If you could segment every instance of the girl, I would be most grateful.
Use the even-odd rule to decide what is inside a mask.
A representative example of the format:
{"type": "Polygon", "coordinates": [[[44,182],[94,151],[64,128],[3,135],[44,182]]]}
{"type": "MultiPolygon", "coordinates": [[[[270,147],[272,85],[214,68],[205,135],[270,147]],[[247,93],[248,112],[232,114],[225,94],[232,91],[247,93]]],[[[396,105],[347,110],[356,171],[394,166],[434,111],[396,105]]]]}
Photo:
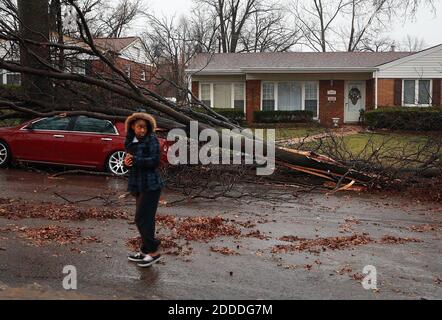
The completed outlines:
{"type": "Polygon", "coordinates": [[[136,199],[136,209],[135,222],[142,239],[142,244],[139,253],[129,256],[128,259],[133,262],[137,262],[139,267],[148,267],[160,260],[161,256],[158,251],[160,241],[155,238],[155,217],[161,193],[164,183],[159,173],[158,168],[160,164],[160,145],[155,135],[156,127],[156,121],[152,116],[145,113],[135,113],[128,117],[125,123],[126,133],[126,137],[125,146],[127,154],[124,161],[124,165],[130,170],[129,175],[128,190],[136,199]]]}

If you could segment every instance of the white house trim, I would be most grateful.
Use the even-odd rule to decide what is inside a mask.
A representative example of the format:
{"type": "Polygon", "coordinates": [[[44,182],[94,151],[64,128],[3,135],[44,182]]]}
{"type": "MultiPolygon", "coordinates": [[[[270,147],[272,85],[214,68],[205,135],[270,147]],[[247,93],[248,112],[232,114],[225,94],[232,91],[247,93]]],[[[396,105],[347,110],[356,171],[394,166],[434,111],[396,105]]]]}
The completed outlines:
{"type": "Polygon", "coordinates": [[[442,44],[440,44],[433,47],[417,52],[405,57],[395,60],[394,61],[379,65],[378,67],[381,71],[401,64],[415,59],[432,53],[442,49],[442,44]]]}
{"type": "Polygon", "coordinates": [[[396,79],[413,78],[442,78],[442,44],[434,47],[408,56],[380,66],[378,76],[380,78],[396,79]]]}

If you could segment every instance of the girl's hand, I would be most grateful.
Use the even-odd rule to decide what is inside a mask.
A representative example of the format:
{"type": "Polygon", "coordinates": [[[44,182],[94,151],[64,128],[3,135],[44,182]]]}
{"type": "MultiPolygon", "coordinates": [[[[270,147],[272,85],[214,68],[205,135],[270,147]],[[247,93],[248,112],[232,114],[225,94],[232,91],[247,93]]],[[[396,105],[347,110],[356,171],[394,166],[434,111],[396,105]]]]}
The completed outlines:
{"type": "Polygon", "coordinates": [[[129,154],[126,154],[124,161],[125,166],[130,167],[132,167],[133,163],[133,155],[129,154]]]}

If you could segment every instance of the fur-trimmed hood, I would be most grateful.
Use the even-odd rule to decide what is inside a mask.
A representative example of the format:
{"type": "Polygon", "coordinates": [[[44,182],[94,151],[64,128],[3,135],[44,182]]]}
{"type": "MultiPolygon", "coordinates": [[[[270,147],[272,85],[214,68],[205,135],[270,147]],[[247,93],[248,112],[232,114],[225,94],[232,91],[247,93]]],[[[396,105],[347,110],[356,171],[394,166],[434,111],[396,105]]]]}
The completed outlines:
{"type": "Polygon", "coordinates": [[[129,133],[129,128],[130,130],[132,123],[140,119],[144,120],[150,123],[152,127],[153,133],[157,130],[157,126],[155,118],[149,114],[145,113],[134,113],[126,119],[125,124],[126,134],[129,133]]]}

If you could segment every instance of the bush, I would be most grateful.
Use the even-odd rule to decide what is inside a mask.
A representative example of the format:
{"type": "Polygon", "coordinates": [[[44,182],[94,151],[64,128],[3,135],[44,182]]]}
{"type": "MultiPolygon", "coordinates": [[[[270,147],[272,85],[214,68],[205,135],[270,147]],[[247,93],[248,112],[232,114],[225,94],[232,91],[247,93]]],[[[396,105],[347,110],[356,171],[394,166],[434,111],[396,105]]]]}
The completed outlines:
{"type": "Polygon", "coordinates": [[[297,111],[258,111],[254,112],[254,122],[261,123],[301,123],[312,122],[314,114],[310,111],[303,111],[299,110],[297,111]]]}
{"type": "Polygon", "coordinates": [[[367,111],[365,115],[366,124],[372,128],[382,129],[383,128],[397,130],[424,131],[431,131],[442,130],[442,108],[429,108],[417,107],[413,108],[407,107],[402,107],[398,108],[383,108],[375,110],[367,111]]]}
{"type": "MultiPolygon", "coordinates": [[[[244,112],[242,110],[234,109],[217,108],[213,108],[212,110],[221,115],[227,118],[232,121],[241,123],[245,121],[246,119],[244,112]]],[[[201,109],[196,110],[199,111],[197,112],[208,113],[207,110],[201,108],[201,109]]]]}

